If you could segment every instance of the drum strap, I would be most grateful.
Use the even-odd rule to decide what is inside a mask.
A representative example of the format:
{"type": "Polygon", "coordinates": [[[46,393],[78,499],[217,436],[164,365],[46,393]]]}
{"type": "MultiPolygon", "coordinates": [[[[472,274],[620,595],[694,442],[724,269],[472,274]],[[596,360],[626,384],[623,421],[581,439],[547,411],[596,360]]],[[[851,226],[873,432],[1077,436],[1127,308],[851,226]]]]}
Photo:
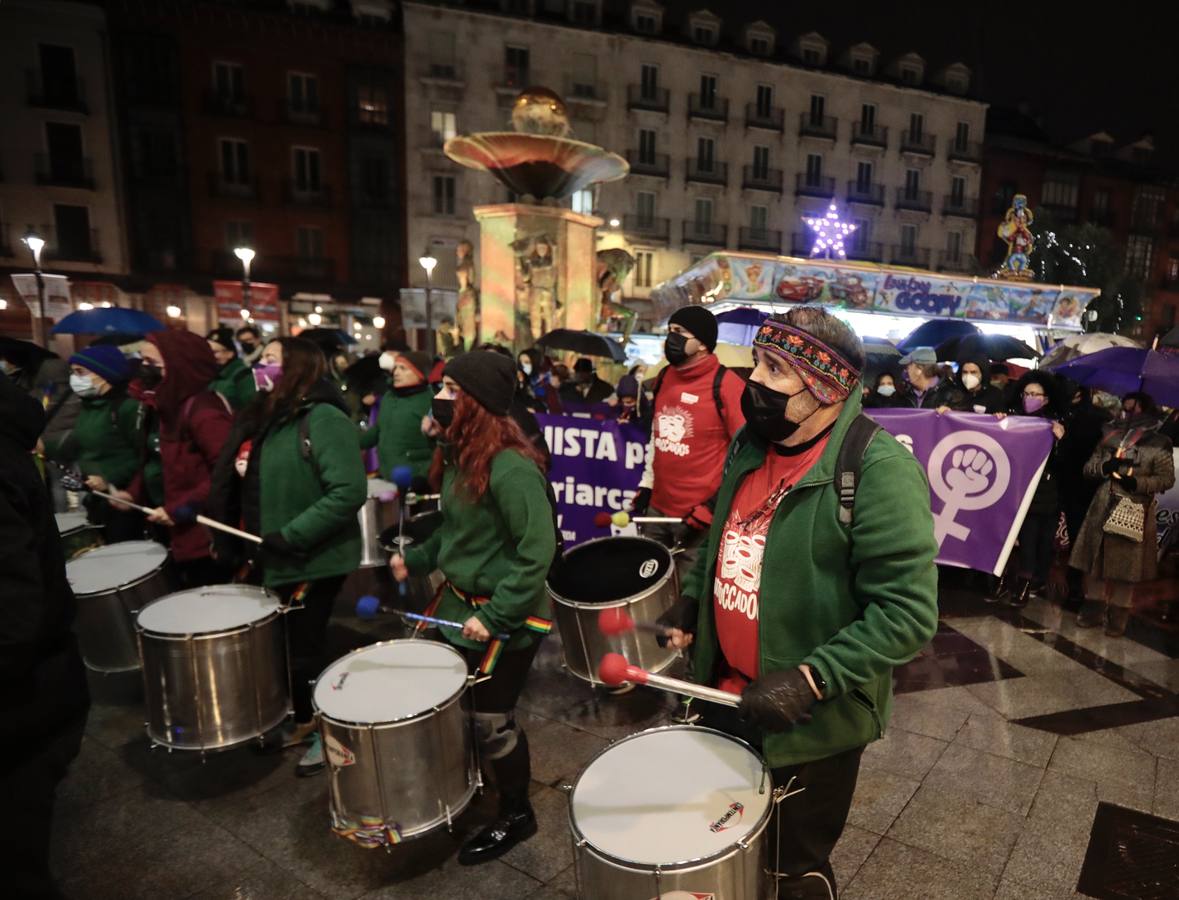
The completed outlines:
{"type": "MultiPolygon", "coordinates": [[[[444,591],[448,589],[472,609],[477,610],[491,601],[490,597],[471,594],[462,590],[448,580],[439,587],[423,615],[434,616],[444,591]]],[[[498,638],[493,638],[489,641],[487,649],[479,666],[479,672],[486,675],[491,674],[502,652],[505,642],[498,638]]],[[[521,627],[542,635],[550,634],[553,626],[552,620],[537,616],[529,616],[521,627]]],[[[425,623],[418,623],[415,627],[420,631],[429,626],[425,623]]]]}

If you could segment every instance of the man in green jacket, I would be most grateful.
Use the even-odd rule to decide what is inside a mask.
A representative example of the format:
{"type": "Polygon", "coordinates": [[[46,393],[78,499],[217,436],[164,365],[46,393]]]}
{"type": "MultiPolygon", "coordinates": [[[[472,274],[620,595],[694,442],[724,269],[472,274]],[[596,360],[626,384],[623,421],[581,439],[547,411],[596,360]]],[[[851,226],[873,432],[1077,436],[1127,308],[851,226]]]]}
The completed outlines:
{"type": "Polygon", "coordinates": [[[252,401],[256,393],[256,387],[252,371],[238,356],[234,341],[234,333],[230,327],[222,326],[212,330],[206,337],[220,369],[218,375],[209,385],[208,389],[222,395],[227,400],[234,411],[239,411],[252,401]]]}
{"type": "Polygon", "coordinates": [[[864,745],[880,737],[891,713],[892,670],[915,656],[931,638],[938,624],[935,546],[927,483],[919,462],[887,433],[876,432],[859,458],[854,496],[845,487],[842,505],[836,461],[846,436],[870,433],[853,426],[861,411],[859,379],[864,357],[861,341],[844,323],[819,308],[800,307],[766,320],[753,341],[755,366],[741,401],[747,424],[731,446],[707,544],[683,587],[683,598],[663,619],[675,647],[694,645],[695,679],[742,695],[739,710],[703,703],[704,722],[745,738],[764,753],[777,786],[806,790],[781,801],[770,856],[779,898],[833,898],[837,895],[829,857],[846,823],[864,745]]]}
{"type": "Polygon", "coordinates": [[[403,351],[397,353],[387,352],[381,355],[381,367],[392,374],[393,389],[380,399],[380,407],[375,425],[361,432],[360,443],[362,449],[377,448],[380,476],[390,480],[393,469],[402,466],[410,466],[414,477],[424,478],[428,473],[433,454],[433,441],[422,433],[422,420],[430,411],[433,394],[427,382],[431,361],[427,353],[416,351],[403,351]]]}

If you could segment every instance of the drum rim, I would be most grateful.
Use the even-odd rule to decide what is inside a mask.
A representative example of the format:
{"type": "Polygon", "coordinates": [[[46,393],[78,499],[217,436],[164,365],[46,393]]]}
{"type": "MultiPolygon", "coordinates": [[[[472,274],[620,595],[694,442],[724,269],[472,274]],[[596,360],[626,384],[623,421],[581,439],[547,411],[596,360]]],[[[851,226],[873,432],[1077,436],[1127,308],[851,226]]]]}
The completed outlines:
{"type": "Polygon", "coordinates": [[[426,709],[402,717],[376,722],[352,722],[348,720],[335,718],[321,709],[315,699],[316,689],[326,673],[343,660],[353,655],[380,647],[408,643],[418,644],[423,643],[444,648],[455,655],[466,666],[466,659],[448,642],[428,639],[408,638],[399,638],[390,640],[377,642],[356,648],[332,661],[317,676],[311,694],[312,707],[315,715],[348,727],[360,727],[365,728],[407,724],[412,720],[432,715],[453,703],[454,700],[463,696],[469,688],[469,675],[464,677],[463,682],[457,691],[426,709]]]}
{"type": "MultiPolygon", "coordinates": [[[[177,595],[198,592],[204,588],[199,587],[170,592],[149,602],[135,612],[134,625],[137,633],[161,640],[188,640],[196,638],[206,639],[232,635],[268,624],[275,618],[284,614],[280,598],[272,591],[264,586],[246,585],[231,585],[235,587],[254,589],[273,598],[277,607],[259,619],[231,628],[206,631],[174,632],[163,632],[144,627],[139,624],[139,618],[142,613],[153,605],[177,595]]],[[[230,585],[205,586],[208,587],[222,587],[230,585]]]]}
{"type": "Polygon", "coordinates": [[[767,828],[775,805],[771,772],[763,756],[746,741],[717,729],[694,725],[668,725],[646,729],[613,742],[593,756],[582,768],[573,784],[568,796],[568,816],[576,850],[587,850],[607,864],[629,871],[650,872],[657,868],[662,871],[687,871],[700,868],[723,861],[745,849],[741,845],[751,846],[767,828]],[[651,734],[672,731],[684,731],[717,735],[742,746],[760,762],[766,782],[769,801],[753,828],[744,837],[712,855],[667,863],[654,864],[616,856],[601,849],[578,827],[574,810],[574,799],[579,784],[585,772],[601,757],[614,748],[626,742],[651,734]]]}
{"type": "Polygon", "coordinates": [[[596,543],[622,539],[644,541],[656,547],[668,556],[669,566],[663,577],[640,592],[621,598],[594,603],[571,600],[560,595],[550,585],[550,581],[547,577],[544,585],[551,599],[563,605],[578,609],[599,610],[630,605],[661,589],[676,576],[675,561],[667,547],[655,540],[639,535],[614,535],[595,539],[579,544],[565,553],[566,557],[573,552],[596,543]]]}
{"type": "Polygon", "coordinates": [[[162,548],[164,552],[164,557],[159,564],[148,572],[141,576],[128,582],[95,591],[81,591],[73,590],[73,585],[70,581],[70,586],[76,598],[88,597],[99,597],[117,593],[137,587],[158,574],[168,565],[172,558],[170,551],[167,547],[154,541],[121,541],[115,544],[104,544],[89,548],[66,562],[67,581],[69,581],[69,564],[78,561],[89,553],[115,547],[121,547],[127,544],[149,544],[162,548]]]}

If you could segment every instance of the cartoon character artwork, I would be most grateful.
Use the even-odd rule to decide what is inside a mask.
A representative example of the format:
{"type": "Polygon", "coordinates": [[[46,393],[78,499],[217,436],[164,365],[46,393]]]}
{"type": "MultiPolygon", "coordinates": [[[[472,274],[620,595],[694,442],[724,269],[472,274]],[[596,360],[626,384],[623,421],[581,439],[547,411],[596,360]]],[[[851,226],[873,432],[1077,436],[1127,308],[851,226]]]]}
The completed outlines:
{"type": "Polygon", "coordinates": [[[1007,211],[997,230],[997,234],[1007,245],[1008,251],[1005,259],[997,273],[997,277],[1021,280],[1030,280],[1033,276],[1030,266],[1030,256],[1034,248],[1034,237],[1030,229],[1035,217],[1027,204],[1027,195],[1017,194],[1013,197],[1012,205],[1007,211]]]}
{"type": "Polygon", "coordinates": [[[618,330],[615,326],[620,324],[624,343],[628,341],[636,322],[636,313],[621,302],[621,291],[623,283],[634,267],[636,260],[631,254],[620,248],[611,248],[598,251],[596,257],[596,278],[600,293],[601,308],[600,313],[601,329],[605,331],[618,330]]]}
{"type": "Polygon", "coordinates": [[[829,289],[832,300],[839,302],[849,307],[862,309],[869,306],[871,298],[860,275],[838,272],[836,281],[831,284],[829,289]]]}
{"type": "Polygon", "coordinates": [[[479,293],[475,281],[476,276],[472,242],[464,239],[459,241],[456,247],[456,276],[458,284],[458,292],[455,325],[457,329],[457,352],[461,352],[465,346],[474,346],[477,341],[477,335],[479,315],[479,293]]]}
{"type": "Polygon", "coordinates": [[[776,291],[779,298],[786,301],[804,303],[818,299],[823,293],[823,281],[817,277],[808,275],[793,279],[785,277],[778,283],[776,291]]]}

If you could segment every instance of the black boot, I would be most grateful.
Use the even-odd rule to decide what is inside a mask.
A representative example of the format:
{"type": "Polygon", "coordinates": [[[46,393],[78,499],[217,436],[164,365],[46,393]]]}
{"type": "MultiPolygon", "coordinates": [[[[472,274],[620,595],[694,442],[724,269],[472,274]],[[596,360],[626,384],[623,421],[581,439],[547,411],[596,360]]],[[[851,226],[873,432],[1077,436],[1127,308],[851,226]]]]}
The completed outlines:
{"type": "Polygon", "coordinates": [[[1106,605],[1103,601],[1086,600],[1077,616],[1076,625],[1081,628],[1092,628],[1104,625],[1106,605]]]}
{"type": "Polygon", "coordinates": [[[838,896],[834,874],[828,863],[820,871],[809,872],[802,876],[794,877],[783,877],[778,880],[776,896],[778,900],[834,900],[838,896]]]}
{"type": "Polygon", "coordinates": [[[998,604],[1007,602],[1011,595],[1009,580],[1005,574],[997,583],[993,584],[991,588],[984,596],[984,602],[988,604],[998,604]]]}
{"type": "Polygon", "coordinates": [[[494,821],[467,841],[459,852],[458,861],[460,865],[475,865],[493,860],[505,854],[518,844],[535,835],[537,831],[537,824],[531,804],[526,797],[514,802],[501,804],[501,812],[494,821]]]}
{"type": "Polygon", "coordinates": [[[1106,610],[1105,629],[1105,635],[1113,637],[1119,637],[1124,636],[1130,616],[1131,609],[1109,605],[1106,610]]]}
{"type": "Polygon", "coordinates": [[[1031,598],[1032,584],[1027,578],[1018,578],[1014,588],[1010,595],[1006,601],[1006,605],[1013,608],[1021,609],[1027,606],[1031,598]]]}

